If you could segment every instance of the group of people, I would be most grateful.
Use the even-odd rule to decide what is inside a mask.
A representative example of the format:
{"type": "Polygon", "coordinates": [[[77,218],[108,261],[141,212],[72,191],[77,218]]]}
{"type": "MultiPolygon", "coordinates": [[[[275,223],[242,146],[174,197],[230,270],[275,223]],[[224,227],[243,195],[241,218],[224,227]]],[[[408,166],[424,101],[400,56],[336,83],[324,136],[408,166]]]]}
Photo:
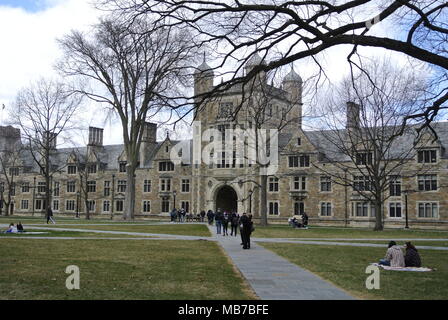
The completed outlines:
{"type": "Polygon", "coordinates": [[[8,229],[3,232],[6,233],[19,233],[24,232],[24,230],[23,226],[20,221],[17,225],[14,225],[14,223],[11,223],[8,228],[8,229]]]}
{"type": "Polygon", "coordinates": [[[415,247],[411,242],[405,242],[405,253],[404,255],[401,247],[397,245],[395,241],[390,241],[386,254],[385,258],[380,260],[378,264],[394,267],[421,267],[421,259],[417,249],[415,247]]]}
{"type": "Polygon", "coordinates": [[[194,221],[200,222],[204,222],[205,216],[206,215],[205,211],[202,211],[198,214],[189,213],[183,208],[182,207],[179,211],[175,208],[170,212],[171,222],[173,223],[177,221],[178,222],[182,222],[189,221],[193,222],[194,221]]]}
{"type": "Polygon", "coordinates": [[[225,236],[229,236],[228,229],[230,224],[231,231],[230,236],[237,236],[238,230],[239,228],[240,232],[243,249],[250,249],[250,236],[254,229],[252,219],[252,215],[244,213],[240,216],[237,212],[228,212],[226,211],[222,212],[219,208],[215,214],[212,210],[208,210],[207,215],[208,223],[211,225],[215,223],[217,234],[225,236]]]}
{"type": "Polygon", "coordinates": [[[291,218],[288,220],[289,225],[290,225],[294,228],[308,228],[308,216],[305,211],[304,213],[300,216],[297,216],[295,215],[291,218]]]}

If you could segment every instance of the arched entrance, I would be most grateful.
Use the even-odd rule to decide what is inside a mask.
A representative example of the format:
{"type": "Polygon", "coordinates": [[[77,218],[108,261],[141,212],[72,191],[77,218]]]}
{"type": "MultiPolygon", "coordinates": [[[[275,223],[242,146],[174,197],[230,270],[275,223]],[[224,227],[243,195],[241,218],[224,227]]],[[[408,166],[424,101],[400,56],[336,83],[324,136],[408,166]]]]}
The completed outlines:
{"type": "Polygon", "coordinates": [[[235,211],[237,211],[238,205],[237,204],[238,197],[236,191],[231,187],[226,185],[222,187],[217,191],[215,203],[216,205],[215,210],[221,209],[222,212],[226,211],[230,212],[235,211]]]}

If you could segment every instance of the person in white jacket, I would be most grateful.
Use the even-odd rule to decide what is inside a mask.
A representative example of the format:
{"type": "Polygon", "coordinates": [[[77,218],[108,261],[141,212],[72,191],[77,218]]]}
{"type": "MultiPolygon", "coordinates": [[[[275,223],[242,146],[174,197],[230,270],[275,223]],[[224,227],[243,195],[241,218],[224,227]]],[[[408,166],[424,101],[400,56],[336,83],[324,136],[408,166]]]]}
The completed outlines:
{"type": "Polygon", "coordinates": [[[386,254],[385,258],[380,260],[379,264],[385,265],[393,267],[405,267],[405,262],[403,253],[401,247],[397,245],[395,241],[390,241],[386,254]]]}

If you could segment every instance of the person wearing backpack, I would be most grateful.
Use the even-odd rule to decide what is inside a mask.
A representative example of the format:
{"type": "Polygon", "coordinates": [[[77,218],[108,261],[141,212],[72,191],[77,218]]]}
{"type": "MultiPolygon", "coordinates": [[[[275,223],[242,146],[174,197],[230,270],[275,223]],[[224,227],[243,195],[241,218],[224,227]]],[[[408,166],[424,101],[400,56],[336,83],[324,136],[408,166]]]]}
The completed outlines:
{"type": "Polygon", "coordinates": [[[223,219],[223,212],[222,214],[221,209],[218,209],[215,216],[215,222],[217,230],[217,234],[221,234],[222,223],[223,219]]]}

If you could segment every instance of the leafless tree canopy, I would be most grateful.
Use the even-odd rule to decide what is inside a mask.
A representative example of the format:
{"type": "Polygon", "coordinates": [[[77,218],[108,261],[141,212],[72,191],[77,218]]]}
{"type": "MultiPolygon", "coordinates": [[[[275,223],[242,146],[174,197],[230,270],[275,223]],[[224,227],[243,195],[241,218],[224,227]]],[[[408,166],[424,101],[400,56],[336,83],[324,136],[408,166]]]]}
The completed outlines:
{"type": "MultiPolygon", "coordinates": [[[[437,117],[448,99],[448,46],[448,4],[443,0],[405,0],[385,1],[363,0],[339,1],[335,0],[323,1],[294,1],[252,0],[243,2],[234,0],[223,1],[149,0],[100,0],[101,5],[116,10],[126,17],[146,16],[152,18],[160,26],[186,26],[198,36],[194,39],[198,45],[209,45],[223,58],[221,66],[229,62],[236,64],[236,74],[230,82],[246,81],[261,71],[272,70],[301,59],[308,58],[315,62],[323,74],[325,73],[316,55],[338,45],[348,45],[353,48],[347,59],[356,68],[360,67],[355,58],[359,46],[381,48],[401,53],[427,64],[433,77],[433,82],[425,109],[407,116],[404,121],[413,120],[423,121],[424,125],[428,124],[437,117]],[[257,51],[265,58],[270,56],[271,63],[254,69],[242,79],[240,71],[243,66],[257,51]],[[385,24],[390,26],[388,36],[375,35],[375,24],[385,24]]],[[[226,82],[214,89],[226,88],[226,82]]]]}
{"type": "Polygon", "coordinates": [[[145,126],[145,122],[165,110],[176,111],[182,104],[180,90],[185,87],[189,79],[188,69],[194,56],[194,50],[189,33],[174,27],[155,28],[152,22],[137,18],[123,22],[116,16],[109,16],[94,27],[91,34],[85,34],[75,30],[59,41],[65,53],[64,57],[58,65],[58,69],[65,75],[79,79],[82,84],[75,89],[95,102],[100,103],[111,112],[118,115],[123,129],[123,138],[127,160],[128,182],[125,213],[133,217],[135,188],[134,181],[135,170],[138,166],[140,146],[145,126]]]}

